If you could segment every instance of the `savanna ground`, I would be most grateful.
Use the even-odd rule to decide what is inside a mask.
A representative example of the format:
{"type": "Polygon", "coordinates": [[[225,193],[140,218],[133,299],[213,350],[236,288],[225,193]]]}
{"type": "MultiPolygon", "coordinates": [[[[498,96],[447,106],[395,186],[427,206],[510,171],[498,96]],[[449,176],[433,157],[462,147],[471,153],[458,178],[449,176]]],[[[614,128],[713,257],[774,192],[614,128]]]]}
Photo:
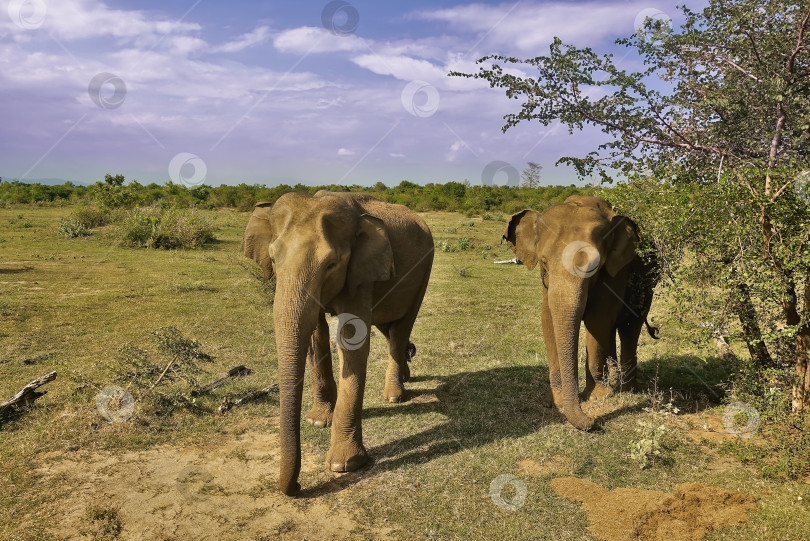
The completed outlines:
{"type": "Polygon", "coordinates": [[[57,234],[57,224],[71,209],[20,206],[0,211],[0,401],[10,397],[26,383],[54,369],[59,376],[32,410],[16,415],[0,427],[0,539],[288,539],[316,538],[657,539],[804,539],[810,537],[810,479],[772,480],[722,452],[724,442],[738,437],[723,429],[721,398],[730,370],[711,344],[692,343],[690,324],[674,318],[670,300],[659,292],[650,316],[662,329],[659,342],[643,334],[639,351],[642,387],[649,393],[624,394],[586,405],[586,410],[601,416],[601,429],[582,434],[539,403],[549,378],[539,319],[540,277],[522,266],[492,264],[513,255],[498,243],[505,224],[499,214],[486,220],[450,213],[425,213],[438,246],[431,281],[412,339],[419,350],[412,364],[411,400],[397,406],[383,402],[381,394],[387,358],[382,336],[372,336],[364,414],[364,443],[375,460],[371,466],[347,475],[330,474],[324,463],[330,433],[302,423],[303,456],[302,497],[293,500],[278,494],[277,394],[218,414],[219,403],[277,381],[270,289],[259,281],[238,248],[249,213],[209,211],[218,239],[197,250],[168,251],[120,247],[107,226],[84,238],[66,239],[57,234]],[[151,331],[172,325],[215,359],[205,365],[202,383],[216,379],[232,366],[247,365],[253,372],[166,414],[147,410],[137,403],[131,420],[111,423],[101,417],[95,399],[121,369],[123,344],[147,347],[151,331]],[[649,411],[661,403],[656,388],[680,410],[649,411]],[[495,499],[489,494],[494,480],[512,479],[495,499]],[[631,456],[631,448],[650,444],[648,459],[631,456]]]}

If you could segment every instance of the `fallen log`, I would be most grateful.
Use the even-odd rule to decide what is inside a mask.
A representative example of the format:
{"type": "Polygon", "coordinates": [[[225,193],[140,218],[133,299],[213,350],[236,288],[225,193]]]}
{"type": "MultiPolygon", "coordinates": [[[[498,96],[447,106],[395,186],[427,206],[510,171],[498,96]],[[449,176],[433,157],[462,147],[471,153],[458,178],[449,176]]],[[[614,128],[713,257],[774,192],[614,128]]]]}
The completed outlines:
{"type": "Polygon", "coordinates": [[[219,413],[224,413],[233,408],[254,400],[267,396],[271,394],[275,394],[279,392],[279,384],[274,384],[269,387],[256,391],[252,391],[243,397],[236,400],[232,400],[228,397],[225,397],[218,409],[219,413]]]}
{"type": "Polygon", "coordinates": [[[28,408],[32,406],[36,400],[47,393],[47,391],[37,391],[38,388],[56,379],[58,373],[54,371],[32,381],[26,385],[15,395],[10,399],[0,405],[0,419],[12,412],[24,407],[28,408]]]}
{"type": "Polygon", "coordinates": [[[237,377],[243,377],[249,375],[252,371],[243,365],[242,365],[229,369],[224,377],[218,379],[198,389],[193,390],[190,395],[193,397],[197,397],[207,393],[225,384],[230,379],[237,377]]]}

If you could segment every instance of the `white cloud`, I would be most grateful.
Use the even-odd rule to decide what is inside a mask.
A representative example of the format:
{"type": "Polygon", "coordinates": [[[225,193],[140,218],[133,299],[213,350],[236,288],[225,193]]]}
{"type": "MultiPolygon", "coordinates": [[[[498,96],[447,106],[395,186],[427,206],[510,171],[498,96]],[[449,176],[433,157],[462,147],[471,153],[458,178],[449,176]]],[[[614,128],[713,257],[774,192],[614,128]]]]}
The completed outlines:
{"type": "Polygon", "coordinates": [[[56,37],[65,40],[83,40],[98,37],[108,36],[128,40],[149,40],[154,42],[169,34],[194,32],[202,29],[199,24],[187,22],[178,22],[162,19],[150,19],[148,15],[141,11],[112,9],[98,0],[61,0],[47,3],[44,20],[39,30],[24,30],[13,23],[9,17],[3,17],[4,27],[25,40],[29,37],[28,32],[46,31],[56,37]]]}
{"type": "Polygon", "coordinates": [[[234,53],[262,43],[266,41],[270,38],[270,32],[268,26],[260,26],[251,32],[244,34],[237,39],[212,48],[212,52],[234,53]]]}
{"type": "Polygon", "coordinates": [[[545,52],[553,37],[557,36],[567,42],[586,43],[632,34],[634,21],[639,9],[637,5],[620,2],[607,3],[603,2],[571,3],[559,2],[524,4],[507,3],[498,5],[472,4],[458,5],[451,8],[416,12],[412,17],[423,20],[445,22],[458,31],[479,35],[484,48],[499,46],[505,48],[502,52],[517,50],[537,54],[545,52]]]}
{"type": "Polygon", "coordinates": [[[445,155],[445,157],[448,162],[452,162],[456,160],[463,149],[465,149],[463,142],[457,140],[453,142],[450,146],[449,151],[445,155]]]}
{"type": "Polygon", "coordinates": [[[443,68],[435,65],[430,62],[405,56],[396,56],[369,54],[359,56],[352,59],[354,63],[375,73],[383,75],[391,75],[398,79],[407,81],[420,80],[435,83],[444,78],[448,72],[443,68]]]}
{"type": "Polygon", "coordinates": [[[328,31],[324,28],[312,27],[301,27],[284,31],[277,36],[273,42],[274,47],[282,52],[302,54],[315,53],[323,53],[339,51],[357,51],[367,49],[368,45],[367,41],[354,35],[338,36],[328,31]]]}
{"type": "Polygon", "coordinates": [[[207,49],[207,43],[203,40],[199,38],[188,36],[177,36],[171,38],[169,41],[171,45],[171,53],[181,56],[186,56],[191,53],[201,51],[207,49]]]}
{"type": "Polygon", "coordinates": [[[343,157],[348,157],[353,156],[357,153],[356,152],[345,148],[341,148],[337,150],[337,155],[343,157]]]}
{"type": "Polygon", "coordinates": [[[405,156],[405,154],[399,153],[390,153],[389,156],[393,158],[404,158],[405,156]]]}

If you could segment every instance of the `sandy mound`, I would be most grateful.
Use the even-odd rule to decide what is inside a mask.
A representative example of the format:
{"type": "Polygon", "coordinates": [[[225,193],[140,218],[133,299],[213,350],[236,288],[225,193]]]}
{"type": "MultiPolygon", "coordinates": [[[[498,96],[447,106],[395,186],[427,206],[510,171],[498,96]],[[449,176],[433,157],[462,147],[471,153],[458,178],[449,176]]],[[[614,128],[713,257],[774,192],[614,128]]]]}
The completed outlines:
{"type": "MultiPolygon", "coordinates": [[[[345,539],[357,525],[346,507],[341,508],[334,499],[292,499],[281,496],[276,487],[278,464],[278,439],[276,435],[252,433],[204,448],[163,446],[146,451],[120,454],[88,454],[80,458],[55,462],[42,469],[45,486],[50,483],[74,487],[68,497],[61,500],[53,511],[54,529],[50,532],[53,539],[78,539],[93,526],[88,520],[88,510],[102,506],[114,508],[122,539],[230,540],[243,539],[345,539]]],[[[302,470],[324,469],[323,463],[313,464],[312,454],[304,451],[302,470]]]]}
{"type": "Polygon", "coordinates": [[[607,541],[622,541],[639,539],[661,541],[689,541],[702,539],[711,532],[726,526],[744,523],[750,511],[757,507],[757,498],[737,492],[732,492],[701,484],[685,484],[678,486],[673,494],[649,490],[626,488],[608,490],[589,481],[573,477],[564,477],[551,480],[551,487],[561,497],[581,503],[588,516],[591,531],[597,538],[607,541]]]}

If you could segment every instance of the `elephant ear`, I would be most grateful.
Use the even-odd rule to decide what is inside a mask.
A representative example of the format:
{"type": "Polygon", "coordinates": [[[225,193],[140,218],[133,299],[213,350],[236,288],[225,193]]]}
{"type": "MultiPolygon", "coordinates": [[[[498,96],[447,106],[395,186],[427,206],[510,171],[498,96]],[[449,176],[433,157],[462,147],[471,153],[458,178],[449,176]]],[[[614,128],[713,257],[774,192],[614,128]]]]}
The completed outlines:
{"type": "Polygon", "coordinates": [[[260,202],[255,205],[254,211],[250,218],[243,237],[240,248],[243,254],[258,263],[262,269],[264,279],[269,280],[273,274],[272,260],[269,254],[269,246],[272,239],[272,230],[270,224],[269,217],[273,203],[269,202],[260,202]]]}
{"type": "Polygon", "coordinates": [[[386,281],[392,278],[395,274],[393,253],[386,227],[382,220],[368,214],[361,214],[359,224],[347,271],[347,283],[350,295],[355,295],[357,288],[364,283],[379,281],[386,281]]]}
{"type": "Polygon", "coordinates": [[[619,215],[615,215],[611,220],[611,226],[613,230],[613,240],[605,264],[605,268],[611,276],[615,276],[618,272],[632,261],[636,256],[636,248],[639,240],[637,230],[637,225],[627,217],[619,215]]]}
{"type": "Polygon", "coordinates": [[[519,260],[523,262],[530,271],[536,266],[538,261],[536,253],[538,241],[538,228],[540,213],[533,210],[527,209],[513,215],[502,238],[501,242],[506,241],[519,260]]]}

